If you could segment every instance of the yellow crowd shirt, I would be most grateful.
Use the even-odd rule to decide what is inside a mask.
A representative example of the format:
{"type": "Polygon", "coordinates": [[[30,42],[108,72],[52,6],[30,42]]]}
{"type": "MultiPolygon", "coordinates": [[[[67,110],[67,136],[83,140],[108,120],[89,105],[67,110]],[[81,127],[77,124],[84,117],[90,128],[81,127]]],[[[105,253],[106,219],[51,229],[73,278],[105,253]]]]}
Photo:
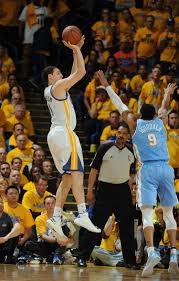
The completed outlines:
{"type": "MultiPolygon", "coordinates": [[[[17,144],[14,134],[9,138],[9,145],[15,147],[17,146],[17,144]]],[[[33,146],[33,142],[29,139],[27,139],[26,146],[24,147],[28,148],[32,148],[33,146]]]]}
{"type": "Polygon", "coordinates": [[[35,190],[35,186],[34,182],[31,181],[27,183],[23,186],[23,189],[27,191],[31,190],[35,190]]]}
{"type": "Polygon", "coordinates": [[[157,86],[153,81],[149,81],[144,84],[141,91],[140,96],[139,98],[143,100],[145,103],[149,104],[153,104],[157,110],[161,106],[162,98],[163,100],[164,89],[162,81],[157,86]]]}
{"type": "Polygon", "coordinates": [[[157,31],[162,32],[165,30],[167,21],[170,16],[168,12],[163,11],[159,11],[155,10],[148,13],[148,15],[150,15],[154,16],[155,19],[154,26],[157,30],[157,31]]]}
{"type": "Polygon", "coordinates": [[[32,211],[33,212],[40,212],[38,213],[44,212],[44,200],[46,196],[52,195],[52,193],[45,191],[44,195],[43,197],[39,197],[39,196],[36,191],[37,190],[30,190],[25,193],[23,197],[22,204],[25,208],[32,211]]]}
{"type": "Polygon", "coordinates": [[[21,226],[22,228],[22,234],[24,234],[24,230],[33,226],[34,225],[34,221],[30,211],[25,208],[25,207],[18,203],[16,208],[10,208],[7,202],[4,202],[4,212],[8,213],[10,216],[14,217],[21,226]]]}
{"type": "Polygon", "coordinates": [[[96,36],[95,39],[103,40],[105,47],[109,47],[111,45],[112,37],[112,27],[116,25],[112,22],[107,23],[102,21],[97,21],[92,27],[92,31],[95,32],[96,36]]]}
{"type": "Polygon", "coordinates": [[[29,181],[25,175],[21,173],[20,176],[20,186],[22,186],[26,185],[29,181]]]}
{"type": "Polygon", "coordinates": [[[26,118],[26,117],[20,120],[18,120],[15,116],[14,114],[13,116],[7,119],[6,127],[6,131],[8,132],[12,132],[13,130],[14,125],[20,122],[21,123],[24,125],[25,129],[25,133],[30,136],[32,136],[36,133],[34,133],[34,129],[31,119],[30,120],[26,118]]]}
{"type": "Polygon", "coordinates": [[[117,251],[116,250],[115,247],[115,243],[118,238],[119,238],[118,235],[119,235],[118,228],[115,223],[115,226],[112,231],[111,236],[110,234],[109,238],[105,239],[102,239],[100,247],[103,249],[113,252],[117,251]]]}
{"type": "Polygon", "coordinates": [[[138,111],[138,103],[136,99],[134,98],[130,98],[129,100],[128,107],[132,113],[137,113],[138,111]]]}
{"type": "Polygon", "coordinates": [[[110,137],[116,136],[117,130],[118,129],[113,129],[112,130],[111,125],[107,126],[103,129],[103,130],[102,134],[100,138],[100,141],[104,141],[110,139],[110,137]]]}
{"type": "Polygon", "coordinates": [[[37,235],[39,238],[42,234],[46,234],[47,232],[47,228],[48,230],[46,223],[48,219],[47,213],[44,213],[40,215],[36,218],[35,222],[37,235]]]}
{"type": "Polygon", "coordinates": [[[143,84],[147,82],[147,79],[143,80],[141,76],[142,75],[135,75],[131,80],[130,85],[133,92],[138,91],[138,89],[142,89],[142,86],[145,85],[143,84]]]}
{"type": "Polygon", "coordinates": [[[159,34],[159,32],[157,31],[152,31],[147,28],[148,27],[142,27],[144,28],[139,28],[136,33],[135,38],[134,37],[135,42],[138,42],[137,53],[137,57],[140,58],[149,58],[155,55],[157,50],[157,45],[159,34]]]}
{"type": "Polygon", "coordinates": [[[172,63],[176,63],[177,44],[177,37],[176,33],[172,32],[168,32],[166,31],[161,34],[159,38],[158,45],[164,40],[167,38],[167,45],[161,53],[160,56],[160,61],[164,61],[172,63]]]}
{"type": "Polygon", "coordinates": [[[18,24],[18,18],[21,7],[24,3],[25,6],[26,2],[27,1],[21,0],[0,0],[0,8],[2,15],[0,19],[0,25],[7,26],[17,26],[18,24]]]}
{"type": "Polygon", "coordinates": [[[168,150],[170,158],[169,163],[173,168],[179,168],[179,129],[171,129],[167,124],[166,128],[167,132],[167,140],[168,150]]]}
{"type": "Polygon", "coordinates": [[[138,29],[139,28],[140,28],[144,26],[145,20],[145,16],[147,13],[148,12],[144,9],[136,8],[137,7],[133,7],[129,9],[131,10],[130,11],[134,19],[138,29]]]}
{"type": "Polygon", "coordinates": [[[17,148],[12,149],[14,150],[9,151],[7,155],[7,159],[6,159],[9,164],[11,165],[12,159],[16,157],[19,157],[22,161],[22,171],[24,167],[29,164],[32,163],[33,155],[33,150],[28,148],[29,149],[21,150],[17,147],[17,148]]]}
{"type": "Polygon", "coordinates": [[[88,83],[87,87],[86,85],[85,93],[85,97],[88,98],[89,101],[91,106],[92,106],[93,102],[94,104],[95,98],[96,86],[95,79],[92,79],[92,81],[88,83]]]}

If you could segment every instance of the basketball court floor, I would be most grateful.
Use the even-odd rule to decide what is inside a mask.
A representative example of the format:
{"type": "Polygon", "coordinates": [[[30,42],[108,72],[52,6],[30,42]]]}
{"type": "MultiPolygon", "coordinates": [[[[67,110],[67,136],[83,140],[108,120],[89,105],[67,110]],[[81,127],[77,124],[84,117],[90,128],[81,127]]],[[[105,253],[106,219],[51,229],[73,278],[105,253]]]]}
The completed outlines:
{"type": "Polygon", "coordinates": [[[141,278],[141,271],[134,271],[122,268],[110,267],[90,266],[90,265],[86,268],[79,268],[75,266],[63,265],[65,266],[41,265],[18,265],[20,266],[12,265],[0,265],[0,281],[78,281],[139,281],[161,281],[168,280],[175,281],[179,280],[179,274],[173,275],[167,273],[167,270],[156,270],[153,276],[149,278],[141,278]]]}

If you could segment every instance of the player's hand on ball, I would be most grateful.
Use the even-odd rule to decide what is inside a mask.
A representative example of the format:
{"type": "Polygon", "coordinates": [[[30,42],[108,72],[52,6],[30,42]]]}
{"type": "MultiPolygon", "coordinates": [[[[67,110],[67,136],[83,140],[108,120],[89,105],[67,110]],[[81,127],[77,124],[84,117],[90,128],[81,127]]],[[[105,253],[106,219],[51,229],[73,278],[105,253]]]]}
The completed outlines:
{"type": "Polygon", "coordinates": [[[85,36],[83,35],[80,40],[77,44],[79,46],[80,50],[84,44],[85,38],[85,36]]]}
{"type": "Polygon", "coordinates": [[[74,51],[75,51],[80,48],[79,47],[78,45],[72,45],[70,42],[62,41],[65,46],[73,50],[74,51]]]}

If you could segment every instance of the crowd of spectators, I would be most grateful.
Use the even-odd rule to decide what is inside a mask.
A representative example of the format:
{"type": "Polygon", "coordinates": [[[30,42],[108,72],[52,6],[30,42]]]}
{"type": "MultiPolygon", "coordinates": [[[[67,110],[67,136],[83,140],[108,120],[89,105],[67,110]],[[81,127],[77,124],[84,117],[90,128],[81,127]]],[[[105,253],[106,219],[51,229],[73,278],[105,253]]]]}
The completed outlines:
{"type": "MultiPolygon", "coordinates": [[[[117,129],[122,121],[119,113],[111,102],[104,87],[100,85],[96,70],[102,69],[114,90],[137,118],[143,103],[152,103],[158,111],[161,105],[165,88],[168,83],[179,83],[177,79],[179,72],[179,2],[175,0],[151,0],[135,1],[131,0],[101,1],[34,0],[30,1],[22,0],[0,0],[0,155],[0,262],[12,263],[33,262],[51,262],[55,264],[61,264],[66,261],[73,262],[72,255],[77,256],[77,251],[66,251],[73,246],[75,230],[73,224],[74,217],[68,213],[63,213],[63,224],[64,232],[69,239],[65,245],[59,242],[46,226],[46,221],[53,216],[56,190],[59,180],[53,173],[53,165],[37,142],[30,112],[26,108],[26,94],[20,82],[24,79],[41,92],[40,71],[48,65],[55,65],[60,68],[65,75],[69,72],[72,59],[71,55],[61,42],[61,33],[64,27],[74,24],[80,27],[86,38],[86,43],[83,50],[87,74],[76,88],[74,102],[78,118],[85,131],[89,152],[96,152],[98,145],[115,141],[117,129]]],[[[122,265],[122,253],[120,243],[120,230],[115,221],[115,217],[112,213],[103,231],[103,237],[100,247],[95,247],[92,257],[97,265],[122,265]]],[[[170,164],[175,170],[175,184],[177,195],[179,191],[179,86],[171,98],[168,113],[167,136],[170,164]]],[[[159,204],[154,210],[155,236],[155,247],[160,249],[162,256],[160,267],[167,267],[167,262],[169,243],[162,216],[162,211],[159,204]]],[[[136,260],[140,265],[145,259],[144,243],[140,210],[137,206],[135,172],[131,173],[130,185],[137,222],[135,230],[136,240],[136,260]]],[[[179,213],[176,205],[175,217],[179,225],[179,213]]],[[[178,227],[177,236],[177,248],[179,252],[179,244],[178,227]]]]}

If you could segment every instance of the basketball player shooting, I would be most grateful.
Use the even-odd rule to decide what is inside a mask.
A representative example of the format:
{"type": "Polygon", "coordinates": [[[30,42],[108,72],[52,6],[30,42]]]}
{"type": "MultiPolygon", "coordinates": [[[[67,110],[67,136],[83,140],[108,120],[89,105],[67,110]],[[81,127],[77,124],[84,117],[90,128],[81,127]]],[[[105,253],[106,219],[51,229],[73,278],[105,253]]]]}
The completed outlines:
{"type": "MultiPolygon", "coordinates": [[[[142,273],[143,278],[149,276],[153,273],[154,266],[159,263],[160,259],[159,253],[155,251],[153,241],[154,229],[152,219],[152,210],[156,203],[157,194],[159,195],[160,201],[163,211],[163,218],[165,222],[171,246],[170,259],[168,272],[173,273],[178,273],[178,262],[176,248],[176,232],[177,226],[173,214],[173,208],[178,202],[174,186],[174,172],[172,167],[168,165],[169,156],[167,146],[166,129],[161,119],[156,117],[156,114],[154,106],[150,104],[144,104],[140,109],[141,119],[135,120],[133,115],[125,104],[121,101],[120,97],[116,94],[106,80],[102,71],[99,71],[98,74],[101,84],[106,87],[106,90],[113,103],[119,111],[123,120],[129,125],[136,156],[141,166],[138,172],[138,203],[141,209],[142,215],[144,234],[147,246],[148,259],[142,273]]],[[[176,84],[169,84],[165,90],[165,93],[159,113],[163,118],[167,112],[167,104],[171,96],[176,88],[176,84]]]]}
{"type": "Polygon", "coordinates": [[[47,66],[42,72],[42,81],[45,87],[44,94],[51,116],[51,127],[47,137],[48,145],[57,169],[62,175],[62,180],[56,194],[56,204],[53,216],[47,223],[49,228],[53,229],[59,241],[65,243],[68,239],[63,232],[61,224],[61,218],[62,210],[68,194],[71,188],[76,201],[79,215],[74,221],[77,225],[85,228],[92,232],[98,233],[102,231],[91,223],[86,208],[83,184],[83,177],[84,167],[82,151],[79,139],[74,130],[76,126],[76,115],[68,92],[70,88],[83,78],[86,72],[83,57],[81,52],[81,48],[84,43],[84,37],[83,35],[77,45],[73,45],[68,42],[63,41],[64,45],[73,51],[73,64],[71,73],[67,78],[63,78],[61,71],[55,66],[47,66]]]}

